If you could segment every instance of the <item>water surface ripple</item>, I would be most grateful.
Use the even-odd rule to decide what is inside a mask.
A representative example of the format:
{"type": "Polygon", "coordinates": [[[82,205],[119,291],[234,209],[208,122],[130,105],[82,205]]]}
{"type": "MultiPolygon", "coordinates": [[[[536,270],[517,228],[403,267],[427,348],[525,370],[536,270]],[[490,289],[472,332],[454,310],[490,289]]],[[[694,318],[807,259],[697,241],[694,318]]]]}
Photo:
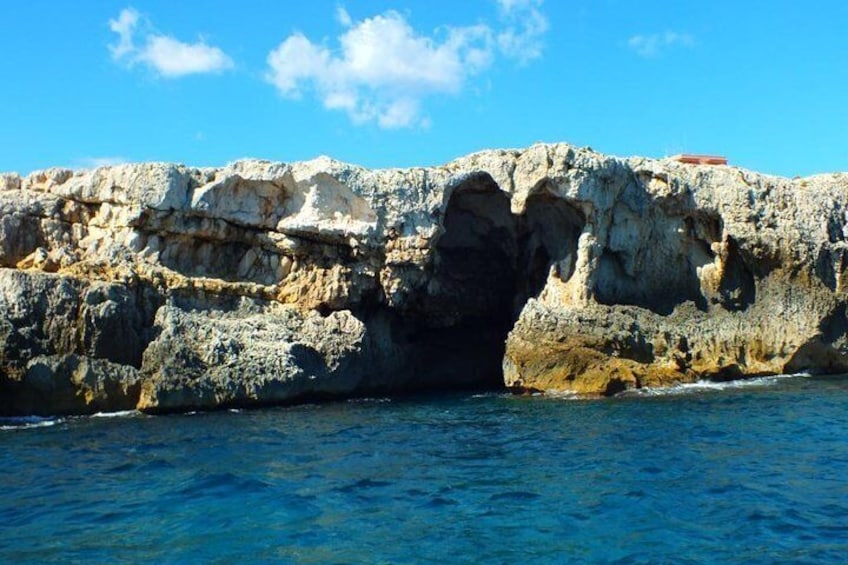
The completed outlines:
{"type": "Polygon", "coordinates": [[[158,562],[425,563],[584,563],[844,563],[848,546],[848,378],[788,378],[763,382],[761,386],[694,389],[686,394],[646,394],[595,402],[489,394],[394,400],[362,401],[261,410],[158,417],[128,414],[113,418],[18,419],[0,421],[0,562],[158,562]]]}

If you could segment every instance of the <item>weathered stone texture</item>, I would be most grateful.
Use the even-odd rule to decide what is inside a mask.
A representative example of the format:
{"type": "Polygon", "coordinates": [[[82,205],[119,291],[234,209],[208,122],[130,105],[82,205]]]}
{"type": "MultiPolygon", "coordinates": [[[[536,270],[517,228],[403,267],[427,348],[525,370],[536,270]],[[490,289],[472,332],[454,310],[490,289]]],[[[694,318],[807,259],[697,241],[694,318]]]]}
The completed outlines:
{"type": "Polygon", "coordinates": [[[514,389],[598,395],[707,378],[723,379],[800,370],[829,372],[848,371],[845,271],[848,264],[848,174],[834,174],[791,180],[724,166],[693,166],[665,160],[615,158],[563,144],[477,153],[439,167],[372,171],[324,158],[291,164],[244,160],[219,169],[151,163],[76,171],[51,169],[26,176],[0,174],[0,411],[4,413],[78,413],[134,407],[152,411],[283,402],[306,398],[503,383],[514,389]]]}

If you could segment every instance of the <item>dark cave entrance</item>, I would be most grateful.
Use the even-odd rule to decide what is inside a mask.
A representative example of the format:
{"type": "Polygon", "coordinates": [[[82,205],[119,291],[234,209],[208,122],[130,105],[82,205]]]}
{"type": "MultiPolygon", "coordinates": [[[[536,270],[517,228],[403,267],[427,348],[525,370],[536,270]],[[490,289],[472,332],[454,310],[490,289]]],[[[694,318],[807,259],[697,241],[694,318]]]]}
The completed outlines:
{"type": "Polygon", "coordinates": [[[518,279],[519,291],[516,296],[516,317],[528,299],[538,296],[543,289],[551,268],[562,281],[567,281],[573,274],[576,260],[578,240],[586,222],[584,214],[563,199],[556,196],[548,185],[544,185],[532,193],[526,200],[524,213],[519,218],[519,260],[518,279]]]}
{"type": "Polygon", "coordinates": [[[452,388],[471,387],[494,389],[503,389],[502,364],[507,336],[527,300],[541,293],[551,269],[565,281],[571,276],[576,258],[577,240],[585,223],[583,214],[542,185],[529,196],[523,214],[513,214],[510,209],[510,200],[489,175],[483,174],[468,179],[454,189],[448,202],[442,224],[443,230],[436,243],[428,287],[413,319],[411,338],[418,351],[417,368],[427,374],[426,382],[452,388]]]}

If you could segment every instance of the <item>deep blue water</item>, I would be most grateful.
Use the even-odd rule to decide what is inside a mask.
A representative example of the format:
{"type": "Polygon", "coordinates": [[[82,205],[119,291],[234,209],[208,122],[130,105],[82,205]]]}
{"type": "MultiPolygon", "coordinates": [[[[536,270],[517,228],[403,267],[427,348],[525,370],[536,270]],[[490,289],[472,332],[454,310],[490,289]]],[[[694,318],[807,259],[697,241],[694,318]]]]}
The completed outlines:
{"type": "Polygon", "coordinates": [[[465,563],[844,563],[848,557],[848,378],[795,378],[767,379],[723,390],[693,387],[671,394],[586,401],[500,395],[455,395],[444,398],[356,401],[263,410],[155,417],[132,415],[36,421],[3,421],[0,436],[0,563],[120,562],[465,563]]]}

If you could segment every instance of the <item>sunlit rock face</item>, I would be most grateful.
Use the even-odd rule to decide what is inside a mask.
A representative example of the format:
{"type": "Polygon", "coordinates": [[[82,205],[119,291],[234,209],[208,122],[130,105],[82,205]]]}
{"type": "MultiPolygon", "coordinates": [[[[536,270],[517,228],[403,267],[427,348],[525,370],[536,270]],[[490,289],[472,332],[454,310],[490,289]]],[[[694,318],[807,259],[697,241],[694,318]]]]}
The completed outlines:
{"type": "Polygon", "coordinates": [[[0,414],[77,413],[134,408],[157,411],[267,404],[378,393],[506,386],[514,390],[606,395],[632,388],[805,370],[825,372],[848,371],[848,353],[845,288],[848,175],[837,174],[790,180],[724,166],[685,165],[671,160],[619,159],[563,144],[477,153],[440,167],[373,171],[323,158],[291,164],[244,160],[220,169],[149,163],[76,171],[52,169],[25,176],[0,174],[0,414]]]}

